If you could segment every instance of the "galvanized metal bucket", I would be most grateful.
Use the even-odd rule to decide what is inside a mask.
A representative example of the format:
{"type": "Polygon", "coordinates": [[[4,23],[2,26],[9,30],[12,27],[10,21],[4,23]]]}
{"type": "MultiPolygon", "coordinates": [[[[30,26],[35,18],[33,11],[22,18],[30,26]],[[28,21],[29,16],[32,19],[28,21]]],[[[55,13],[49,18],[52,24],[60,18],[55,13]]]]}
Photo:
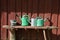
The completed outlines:
{"type": "Polygon", "coordinates": [[[37,19],[35,18],[31,18],[31,26],[37,26],[37,21],[36,23],[37,19]]]}

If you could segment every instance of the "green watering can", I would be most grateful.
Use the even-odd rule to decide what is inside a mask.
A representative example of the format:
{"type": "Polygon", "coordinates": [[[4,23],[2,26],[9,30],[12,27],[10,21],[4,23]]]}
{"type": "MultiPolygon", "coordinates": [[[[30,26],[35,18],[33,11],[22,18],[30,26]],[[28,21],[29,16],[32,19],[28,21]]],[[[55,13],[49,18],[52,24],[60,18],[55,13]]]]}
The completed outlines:
{"type": "Polygon", "coordinates": [[[24,26],[28,26],[29,24],[29,16],[26,14],[22,16],[22,18],[17,15],[21,21],[21,25],[24,26]]]}
{"type": "Polygon", "coordinates": [[[23,15],[21,19],[20,17],[22,24],[20,25],[24,26],[28,26],[29,24],[29,16],[27,15],[23,15]]]}
{"type": "Polygon", "coordinates": [[[37,26],[44,26],[44,22],[48,19],[47,18],[43,19],[44,18],[38,18],[37,21],[37,26]]]}

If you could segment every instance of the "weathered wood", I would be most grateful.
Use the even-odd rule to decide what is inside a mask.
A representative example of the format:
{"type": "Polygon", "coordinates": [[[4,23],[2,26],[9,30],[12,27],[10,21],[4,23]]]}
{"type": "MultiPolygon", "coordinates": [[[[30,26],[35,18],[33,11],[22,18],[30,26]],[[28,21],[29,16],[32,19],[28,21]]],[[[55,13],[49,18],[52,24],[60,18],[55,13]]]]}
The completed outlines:
{"type": "MultiPolygon", "coordinates": [[[[10,31],[9,31],[9,34],[10,34],[10,40],[15,40],[15,33],[14,30],[13,30],[14,28],[18,28],[21,29],[24,28],[24,29],[43,29],[44,40],[47,40],[47,37],[46,37],[46,31],[45,31],[46,29],[49,30],[49,29],[57,29],[57,27],[51,26],[50,28],[48,25],[47,27],[32,27],[32,26],[25,26],[25,27],[24,26],[8,26],[8,25],[3,26],[3,28],[9,29],[10,31]]],[[[48,34],[48,37],[49,37],[49,34],[48,34]]],[[[51,39],[49,38],[49,40],[51,39]]],[[[49,33],[49,32],[48,32],[49,33]]]]}
{"type": "Polygon", "coordinates": [[[29,29],[57,29],[59,27],[52,26],[40,27],[34,26],[36,27],[28,26],[11,26],[5,25],[1,28],[11,29],[18,28],[22,29],[20,28],[29,29]]]}
{"type": "MultiPolygon", "coordinates": [[[[2,26],[7,24],[6,21],[7,23],[6,17],[7,17],[6,13],[7,14],[6,12],[1,13],[3,14],[1,20],[1,28],[2,26]],[[3,16],[4,16],[4,17],[3,18],[3,16]]],[[[1,38],[2,40],[6,40],[7,39],[7,35],[5,34],[7,34],[7,30],[2,28],[1,29],[1,38]],[[3,35],[3,36],[2,37],[2,35],[3,35]]]]}
{"type": "Polygon", "coordinates": [[[15,0],[8,0],[8,25],[10,25],[10,20],[15,20],[15,0]]]}
{"type": "Polygon", "coordinates": [[[47,30],[48,40],[51,40],[50,34],[50,30],[47,30]]]}
{"type": "MultiPolygon", "coordinates": [[[[7,0],[0,0],[1,2],[1,7],[0,5],[1,9],[0,7],[1,13],[0,12],[1,15],[1,26],[0,27],[4,26],[2,25],[7,25],[7,0]]],[[[6,40],[7,38],[7,30],[3,28],[0,29],[2,31],[0,32],[1,34],[0,33],[1,37],[0,35],[1,39],[2,40],[6,40]]]]}
{"type": "Polygon", "coordinates": [[[17,25],[21,24],[21,19],[19,18],[20,16],[21,18],[22,12],[21,14],[22,8],[21,4],[22,6],[21,2],[22,4],[21,0],[16,0],[15,7],[16,11],[15,9],[15,13],[19,16],[18,18],[17,15],[16,17],[17,25]]]}
{"type": "MultiPolygon", "coordinates": [[[[0,9],[0,34],[1,34],[1,9],[0,9]]],[[[1,0],[0,0],[0,7],[1,7],[1,0]]],[[[1,40],[1,37],[0,37],[1,40]]],[[[1,36],[1,35],[0,35],[1,36]]]]}
{"type": "Polygon", "coordinates": [[[51,0],[45,0],[45,10],[44,19],[47,18],[48,18],[47,21],[44,22],[44,26],[51,26],[51,0]]]}
{"type": "Polygon", "coordinates": [[[28,14],[30,17],[31,19],[32,13],[32,0],[28,0],[28,14]]]}
{"type": "Polygon", "coordinates": [[[22,15],[28,14],[27,13],[27,0],[21,0],[22,4],[21,3],[22,7],[21,6],[22,10],[20,11],[22,11],[22,15]]]}
{"type": "Polygon", "coordinates": [[[45,0],[39,0],[39,11],[38,9],[39,17],[40,17],[44,18],[44,14],[45,8],[45,0]]]}
{"type": "MultiPolygon", "coordinates": [[[[60,1],[59,3],[59,8],[58,12],[59,10],[58,17],[58,27],[60,27],[60,1]]],[[[60,29],[58,29],[57,35],[60,35],[60,29]]],[[[57,38],[60,39],[60,37],[57,38]]]]}
{"type": "MultiPolygon", "coordinates": [[[[1,9],[0,9],[2,13],[1,13],[1,26],[4,25],[5,23],[8,23],[10,25],[10,19],[15,19],[15,17],[16,17],[17,22],[20,23],[20,21],[19,18],[18,18],[15,15],[16,12],[18,15],[22,16],[23,14],[28,13],[29,16],[32,18],[31,15],[33,15],[33,17],[36,17],[37,15],[43,17],[43,18],[49,17],[50,20],[51,22],[51,23],[47,22],[45,23],[45,27],[46,25],[50,25],[50,24],[54,26],[60,27],[60,8],[59,7],[60,7],[60,5],[59,5],[60,3],[59,2],[60,2],[60,0],[8,0],[8,1],[7,0],[0,0],[1,1],[1,9]],[[8,12],[8,17],[6,17],[7,14],[5,12],[8,12]],[[58,11],[59,11],[59,14],[58,14],[58,11]],[[7,10],[7,8],[9,9],[7,10]],[[23,12],[21,13],[21,11],[23,12]],[[51,18],[53,18],[51,19],[51,18]],[[7,21],[7,20],[9,20],[7,21]],[[51,1],[51,2],[50,1],[51,1]],[[50,5],[51,4],[51,5],[50,5]],[[2,9],[2,10],[1,9],[2,9]],[[39,14],[38,14],[39,13],[39,14]],[[5,14],[6,14],[6,15],[5,14]],[[22,14],[22,15],[21,15],[22,14]],[[6,18],[5,17],[6,17],[6,18]]],[[[56,29],[52,31],[52,36],[51,36],[52,37],[52,40],[56,40],[57,39],[60,40],[59,35],[60,34],[60,29],[57,30],[56,29]],[[58,35],[58,36],[57,35],[58,35]],[[58,38],[59,38],[59,39],[58,38]]],[[[1,35],[3,36],[1,37],[2,39],[5,40],[6,37],[5,36],[6,36],[6,33],[5,32],[7,31],[4,29],[1,28],[1,35]]],[[[39,34],[40,38],[39,38],[41,40],[40,38],[42,38],[43,39],[43,37],[40,36],[39,34]]],[[[17,34],[18,38],[20,37],[17,34]]],[[[28,35],[31,35],[31,34],[28,34],[28,35]]],[[[25,29],[24,27],[23,29],[25,29]]],[[[32,28],[35,29],[35,28],[32,28]]],[[[8,35],[8,36],[10,36],[8,35]]],[[[27,28],[28,29],[28,28],[27,28]]],[[[24,31],[23,31],[24,32],[24,31]]],[[[20,32],[19,32],[20,33],[20,32]]],[[[22,35],[23,35],[23,34],[22,35]]],[[[33,35],[34,36],[34,35],[33,35]]],[[[31,38],[32,38],[32,37],[31,38]]],[[[19,40],[19,39],[18,40],[19,40]]]]}
{"type": "Polygon", "coordinates": [[[47,40],[46,33],[45,29],[44,31],[43,29],[44,40],[47,40]]]}
{"type": "MultiPolygon", "coordinates": [[[[58,26],[58,14],[57,16],[58,12],[58,2],[59,4],[58,0],[54,0],[56,1],[52,0],[52,11],[51,9],[52,15],[52,21],[51,19],[52,23],[53,26],[58,26]]],[[[52,30],[52,34],[53,34],[57,35],[57,31],[58,33],[57,29],[53,29],[55,30],[52,30]]],[[[55,38],[52,38],[52,40],[57,40],[57,37],[55,36],[51,36],[55,38]]]]}
{"type": "Polygon", "coordinates": [[[38,13],[37,12],[38,8],[37,10],[38,6],[37,0],[32,0],[33,4],[32,2],[32,17],[35,18],[36,18],[38,13]]]}
{"type": "MultiPolygon", "coordinates": [[[[8,25],[10,25],[10,20],[15,20],[15,0],[8,0],[7,4],[8,10],[8,19],[7,17],[8,21],[8,25]]],[[[10,39],[10,34],[8,29],[8,40],[10,39]]]]}
{"type": "Polygon", "coordinates": [[[12,28],[9,32],[10,36],[10,39],[8,40],[15,40],[15,32],[12,28]]]}

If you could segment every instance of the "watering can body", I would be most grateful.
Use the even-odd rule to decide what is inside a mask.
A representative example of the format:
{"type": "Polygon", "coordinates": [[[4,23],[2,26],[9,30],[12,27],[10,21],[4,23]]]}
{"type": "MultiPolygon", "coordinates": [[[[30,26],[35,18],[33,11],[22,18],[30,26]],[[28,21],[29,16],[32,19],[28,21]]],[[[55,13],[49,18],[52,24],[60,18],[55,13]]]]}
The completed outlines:
{"type": "Polygon", "coordinates": [[[41,17],[41,19],[37,19],[37,26],[44,26],[44,21],[41,17]]]}
{"type": "Polygon", "coordinates": [[[37,20],[37,26],[44,26],[44,24],[47,20],[47,18],[42,19],[44,18],[40,17],[38,17],[37,20]]]}
{"type": "Polygon", "coordinates": [[[20,17],[21,21],[21,25],[24,26],[28,26],[29,24],[29,19],[28,15],[23,15],[21,19],[20,17]]]}

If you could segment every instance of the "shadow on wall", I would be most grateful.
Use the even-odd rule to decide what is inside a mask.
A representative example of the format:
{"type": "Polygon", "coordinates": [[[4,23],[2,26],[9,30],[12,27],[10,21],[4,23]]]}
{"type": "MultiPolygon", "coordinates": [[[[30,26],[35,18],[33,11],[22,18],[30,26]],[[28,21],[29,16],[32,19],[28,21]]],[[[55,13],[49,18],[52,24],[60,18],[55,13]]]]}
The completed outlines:
{"type": "MultiPolygon", "coordinates": [[[[30,29],[24,30],[26,29],[17,29],[19,30],[15,31],[16,33],[16,40],[44,40],[43,34],[42,30],[38,30],[30,29]],[[18,31],[19,31],[19,32],[18,33],[18,31]]],[[[53,40],[60,40],[60,35],[53,34],[51,30],[49,31],[49,35],[47,30],[46,29],[47,33],[46,31],[47,35],[47,39],[50,40],[48,39],[53,40]]]]}

